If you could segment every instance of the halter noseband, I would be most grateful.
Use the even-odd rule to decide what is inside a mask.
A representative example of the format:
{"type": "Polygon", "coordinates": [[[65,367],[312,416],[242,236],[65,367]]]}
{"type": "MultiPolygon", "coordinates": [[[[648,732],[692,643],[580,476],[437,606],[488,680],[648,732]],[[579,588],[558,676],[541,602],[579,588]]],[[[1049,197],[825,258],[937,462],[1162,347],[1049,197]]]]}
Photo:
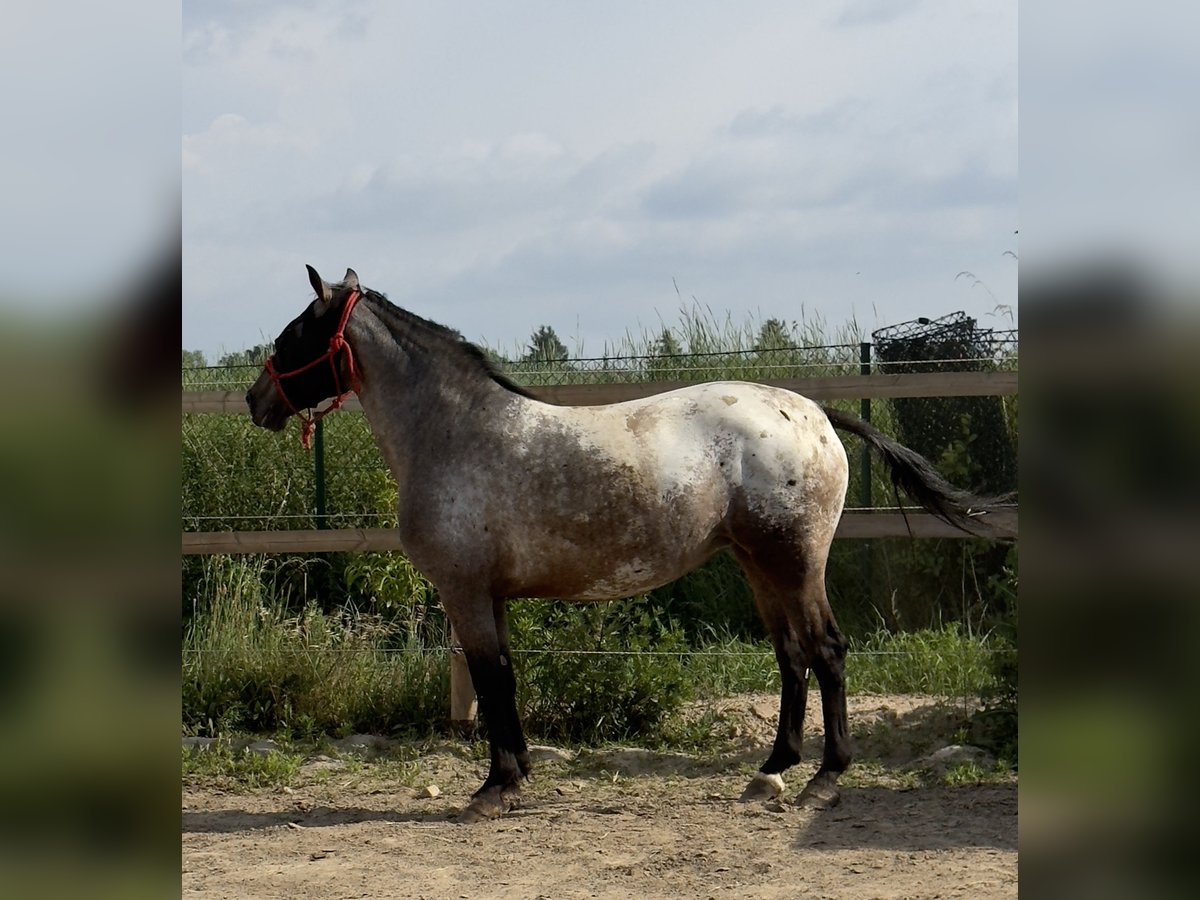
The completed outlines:
{"type": "Polygon", "coordinates": [[[355,364],[352,349],[345,339],[344,332],[350,313],[361,296],[360,291],[354,290],[349,295],[344,305],[337,329],[330,340],[329,348],[325,353],[300,368],[284,373],[277,372],[274,361],[274,354],[265,361],[264,368],[287,408],[302,421],[301,442],[305,449],[311,449],[311,437],[319,420],[341,407],[348,395],[360,387],[360,379],[355,364]],[[306,416],[292,404],[283,388],[282,380],[303,373],[326,361],[330,363],[337,395],[329,407],[306,416]],[[346,390],[342,390],[336,357],[344,349],[349,380],[346,390]]]}

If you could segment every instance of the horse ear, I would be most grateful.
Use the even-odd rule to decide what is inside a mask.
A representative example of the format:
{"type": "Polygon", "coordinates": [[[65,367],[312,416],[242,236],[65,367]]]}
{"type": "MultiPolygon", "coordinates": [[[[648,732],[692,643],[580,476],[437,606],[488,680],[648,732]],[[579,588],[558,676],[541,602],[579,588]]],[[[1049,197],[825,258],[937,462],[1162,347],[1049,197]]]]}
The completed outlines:
{"type": "Polygon", "coordinates": [[[347,268],[343,281],[343,285],[349,289],[354,290],[359,289],[359,280],[357,275],[353,269],[347,268]]]}
{"type": "Polygon", "coordinates": [[[332,292],[330,286],[325,282],[311,265],[306,265],[312,287],[317,296],[318,304],[316,312],[318,316],[327,311],[331,303],[332,297],[332,292]]]}

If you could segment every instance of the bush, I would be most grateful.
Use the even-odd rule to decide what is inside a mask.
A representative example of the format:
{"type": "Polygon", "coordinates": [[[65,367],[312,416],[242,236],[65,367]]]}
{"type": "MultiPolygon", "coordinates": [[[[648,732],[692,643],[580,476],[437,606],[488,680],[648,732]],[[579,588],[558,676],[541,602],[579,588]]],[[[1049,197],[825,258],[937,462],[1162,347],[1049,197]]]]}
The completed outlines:
{"type": "Polygon", "coordinates": [[[519,711],[529,733],[545,740],[592,744],[637,738],[653,740],[663,735],[669,721],[693,695],[685,655],[690,649],[681,631],[658,609],[641,600],[573,606],[550,601],[525,601],[513,604],[510,612],[514,652],[521,664],[517,670],[519,711]]]}

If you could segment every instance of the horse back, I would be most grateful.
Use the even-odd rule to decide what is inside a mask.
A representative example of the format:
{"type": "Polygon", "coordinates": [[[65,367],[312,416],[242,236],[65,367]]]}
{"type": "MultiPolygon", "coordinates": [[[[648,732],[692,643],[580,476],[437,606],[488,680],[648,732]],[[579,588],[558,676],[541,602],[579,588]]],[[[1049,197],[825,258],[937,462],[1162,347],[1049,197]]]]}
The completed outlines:
{"type": "Polygon", "coordinates": [[[754,521],[772,528],[812,529],[803,518],[840,516],[847,467],[844,451],[820,407],[794,393],[754,384],[727,382],[700,385],[625,403],[591,407],[557,407],[522,399],[469,458],[425,481],[423,491],[429,508],[438,510],[437,520],[422,524],[409,555],[436,580],[445,570],[486,572],[493,595],[596,599],[628,596],[676,579],[737,538],[738,531],[754,521]]]}

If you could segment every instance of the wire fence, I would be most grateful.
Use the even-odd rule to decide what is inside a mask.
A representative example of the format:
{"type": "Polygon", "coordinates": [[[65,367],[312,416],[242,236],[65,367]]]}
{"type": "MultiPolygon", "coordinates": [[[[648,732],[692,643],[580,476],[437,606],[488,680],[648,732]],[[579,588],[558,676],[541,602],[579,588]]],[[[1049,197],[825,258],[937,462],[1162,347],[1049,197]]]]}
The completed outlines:
{"type": "MultiPolygon", "coordinates": [[[[182,425],[184,471],[182,521],[184,531],[389,527],[395,523],[394,488],[362,413],[344,412],[321,421],[316,448],[311,455],[291,441],[253,427],[247,416],[184,415],[182,425]]],[[[786,347],[740,351],[545,360],[499,360],[508,375],[524,387],[624,383],[753,380],[918,371],[1016,371],[1018,346],[1016,330],[979,329],[961,314],[929,322],[907,323],[877,332],[873,343],[786,347]]],[[[840,402],[834,404],[861,415],[934,461],[962,486],[992,494],[1015,489],[1015,397],[954,397],[840,402]]],[[[183,369],[184,391],[244,391],[262,370],[258,364],[183,369]]],[[[875,509],[896,504],[884,472],[857,465],[852,473],[847,507],[875,509]]],[[[854,459],[862,448],[847,444],[854,459]]]]}
{"type": "MultiPolygon", "coordinates": [[[[511,379],[525,387],[670,381],[688,383],[728,379],[749,380],[863,374],[864,346],[874,374],[916,371],[1016,371],[1018,330],[976,329],[971,341],[918,339],[920,355],[898,360],[893,355],[897,349],[913,346],[912,339],[880,329],[874,342],[783,347],[709,352],[543,359],[527,357],[513,361],[492,353],[493,358],[511,379]]],[[[183,368],[182,383],[184,391],[245,391],[260,373],[263,359],[248,364],[183,368]]]]}
{"type": "MultiPolygon", "coordinates": [[[[182,421],[182,526],[184,531],[268,531],[394,527],[397,517],[395,488],[363,413],[344,411],[321,421],[312,453],[303,450],[292,432],[283,437],[253,426],[247,415],[185,414],[182,421]]],[[[698,354],[666,354],[575,359],[500,361],[509,376],[525,386],[793,378],[934,371],[1016,372],[1018,361],[1018,331],[982,329],[960,314],[880,329],[869,343],[799,346],[698,354]]],[[[986,622],[1002,604],[1000,583],[1012,565],[1008,548],[983,542],[889,539],[835,541],[827,577],[842,622],[862,634],[878,626],[902,630],[939,622],[986,622]]],[[[1016,489],[1017,399],[1016,395],[849,400],[829,404],[870,419],[875,426],[925,455],[956,485],[981,493],[1002,493],[1016,489]]],[[[713,620],[711,610],[697,610],[700,593],[720,593],[718,619],[743,634],[754,625],[753,603],[739,577],[709,572],[709,582],[663,589],[657,598],[673,616],[713,620]]],[[[882,466],[873,463],[860,441],[846,440],[852,469],[846,509],[879,511],[903,505],[882,466]]],[[[262,369],[257,365],[184,369],[184,390],[244,391],[262,369]]],[[[339,580],[345,567],[325,555],[325,563],[339,580]]]]}

